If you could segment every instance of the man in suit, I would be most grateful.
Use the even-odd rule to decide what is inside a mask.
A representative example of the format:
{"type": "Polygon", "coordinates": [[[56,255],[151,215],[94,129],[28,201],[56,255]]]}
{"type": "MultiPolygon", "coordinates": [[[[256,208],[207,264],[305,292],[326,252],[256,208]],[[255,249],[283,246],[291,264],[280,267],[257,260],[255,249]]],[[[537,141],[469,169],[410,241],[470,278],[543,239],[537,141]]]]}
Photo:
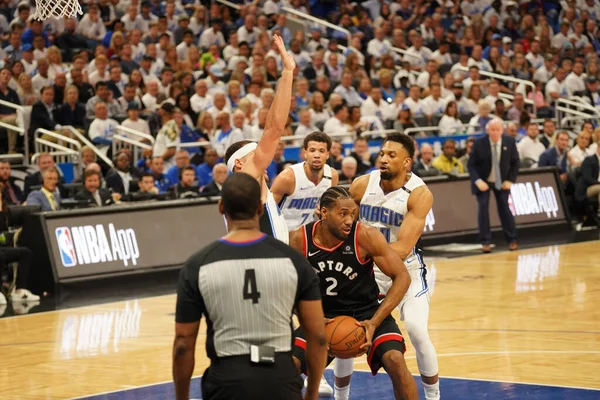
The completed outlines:
{"type": "Polygon", "coordinates": [[[516,227],[514,217],[509,209],[508,200],[512,184],[516,181],[519,167],[519,157],[514,138],[503,134],[503,122],[498,118],[494,118],[486,125],[487,136],[477,139],[474,143],[468,163],[468,169],[471,180],[472,193],[476,196],[478,204],[478,225],[483,254],[491,252],[491,233],[489,221],[489,203],[490,191],[494,192],[499,214],[505,237],[511,250],[518,250],[516,227]]]}
{"type": "MultiPolygon", "coordinates": [[[[53,112],[54,89],[49,86],[43,86],[40,92],[41,94],[40,100],[33,105],[31,114],[32,116],[29,131],[30,138],[33,140],[36,129],[42,128],[51,131],[57,130],[61,127],[55,122],[53,112]]],[[[56,143],[58,139],[48,136],[41,136],[45,139],[56,143]]]]}
{"type": "MultiPolygon", "coordinates": [[[[32,186],[38,186],[43,184],[43,179],[42,175],[45,170],[56,170],[54,159],[50,153],[41,153],[37,159],[37,164],[39,171],[26,177],[24,181],[24,192],[23,194],[26,198],[32,190],[32,186]]],[[[64,179],[59,173],[59,177],[58,186],[60,190],[64,183],[64,179]]]]}
{"type": "Polygon", "coordinates": [[[108,189],[112,189],[113,193],[118,193],[123,196],[140,190],[136,181],[139,176],[136,170],[132,167],[130,154],[126,152],[120,152],[115,159],[115,168],[109,171],[106,177],[106,185],[108,189]]]}
{"type": "Polygon", "coordinates": [[[55,211],[60,209],[61,198],[57,188],[59,180],[59,175],[56,169],[45,169],[41,174],[43,181],[43,185],[41,189],[30,192],[26,200],[28,205],[41,205],[41,211],[55,211]]]}
{"type": "Polygon", "coordinates": [[[229,172],[226,165],[222,163],[218,163],[213,168],[213,180],[207,185],[203,188],[202,192],[203,194],[220,195],[222,187],[229,174],[229,172]]]}
{"type": "MultiPolygon", "coordinates": [[[[600,204],[600,146],[598,146],[597,153],[585,158],[581,165],[580,175],[575,194],[575,198],[578,202],[583,203],[588,199],[596,199],[600,204]]],[[[600,207],[599,209],[599,215],[600,213],[600,207]]]]}
{"type": "Polygon", "coordinates": [[[440,171],[434,167],[432,162],[434,158],[434,154],[433,147],[427,143],[423,143],[421,146],[419,151],[420,155],[413,167],[413,171],[420,177],[431,176],[435,176],[440,175],[440,171]]]}
{"type": "Polygon", "coordinates": [[[83,189],[75,195],[75,199],[78,200],[87,201],[91,207],[101,207],[111,205],[114,203],[110,192],[106,189],[100,188],[101,178],[101,174],[95,170],[88,170],[83,174],[84,185],[83,189]]]}
{"type": "Polygon", "coordinates": [[[2,195],[4,202],[8,205],[19,205],[23,202],[24,198],[23,194],[21,190],[15,183],[14,179],[11,178],[11,167],[10,162],[5,160],[0,160],[0,181],[3,185],[2,195]]]}
{"type": "Polygon", "coordinates": [[[569,134],[563,131],[556,134],[555,145],[549,148],[540,156],[538,164],[539,167],[556,167],[558,170],[563,184],[566,184],[568,179],[567,168],[567,155],[569,143],[569,134]]]}
{"type": "Polygon", "coordinates": [[[168,191],[172,193],[172,197],[178,199],[199,197],[199,187],[194,184],[195,178],[195,168],[191,166],[185,166],[179,171],[178,182],[177,184],[170,187],[168,191]]]}

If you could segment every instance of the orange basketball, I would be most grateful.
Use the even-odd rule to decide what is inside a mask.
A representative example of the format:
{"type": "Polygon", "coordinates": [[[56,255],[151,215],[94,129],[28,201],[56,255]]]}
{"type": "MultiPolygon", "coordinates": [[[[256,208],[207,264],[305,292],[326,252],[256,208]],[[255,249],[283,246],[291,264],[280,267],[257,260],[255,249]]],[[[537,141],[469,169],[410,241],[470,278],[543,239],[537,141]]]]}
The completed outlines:
{"type": "Polygon", "coordinates": [[[347,359],[348,358],[353,358],[360,352],[360,348],[366,341],[366,333],[364,328],[357,325],[357,320],[348,316],[337,316],[330,323],[326,325],[326,336],[329,345],[330,353],[339,358],[347,359]]]}

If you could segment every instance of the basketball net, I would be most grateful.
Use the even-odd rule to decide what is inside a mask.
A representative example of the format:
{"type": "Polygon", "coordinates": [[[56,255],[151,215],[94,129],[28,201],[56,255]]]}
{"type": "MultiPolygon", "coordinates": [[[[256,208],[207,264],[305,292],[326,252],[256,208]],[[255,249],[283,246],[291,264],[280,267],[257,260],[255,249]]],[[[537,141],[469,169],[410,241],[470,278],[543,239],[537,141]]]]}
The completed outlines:
{"type": "Polygon", "coordinates": [[[71,18],[84,14],[78,0],[36,0],[36,10],[33,16],[34,19],[41,20],[46,20],[53,17],[57,19],[62,18],[71,18]]]}

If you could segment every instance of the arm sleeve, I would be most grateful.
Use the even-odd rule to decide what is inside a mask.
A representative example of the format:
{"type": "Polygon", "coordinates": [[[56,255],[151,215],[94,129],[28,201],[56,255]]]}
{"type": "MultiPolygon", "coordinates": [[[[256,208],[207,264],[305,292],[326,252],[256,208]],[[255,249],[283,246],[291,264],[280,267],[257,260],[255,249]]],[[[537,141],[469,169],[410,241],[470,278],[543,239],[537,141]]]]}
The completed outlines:
{"type": "Polygon", "coordinates": [[[308,261],[298,252],[294,251],[294,254],[290,257],[298,273],[298,285],[296,298],[296,302],[302,301],[321,300],[320,284],[319,279],[308,261]]]}
{"type": "Polygon", "coordinates": [[[176,320],[177,323],[188,323],[200,321],[202,315],[205,311],[204,303],[198,285],[198,275],[199,267],[194,267],[190,262],[196,263],[192,258],[181,269],[177,287],[176,320]]]}

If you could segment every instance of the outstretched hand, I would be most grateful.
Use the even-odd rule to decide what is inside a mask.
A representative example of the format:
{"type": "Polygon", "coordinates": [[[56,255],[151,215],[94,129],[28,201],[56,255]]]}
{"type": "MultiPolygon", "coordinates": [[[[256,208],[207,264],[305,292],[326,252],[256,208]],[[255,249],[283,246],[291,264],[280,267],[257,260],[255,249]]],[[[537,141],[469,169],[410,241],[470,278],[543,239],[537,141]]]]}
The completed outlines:
{"type": "Polygon", "coordinates": [[[293,71],[296,66],[294,59],[287,51],[285,47],[285,44],[281,36],[277,35],[273,35],[273,39],[280,53],[283,66],[284,70],[293,71]]]}

